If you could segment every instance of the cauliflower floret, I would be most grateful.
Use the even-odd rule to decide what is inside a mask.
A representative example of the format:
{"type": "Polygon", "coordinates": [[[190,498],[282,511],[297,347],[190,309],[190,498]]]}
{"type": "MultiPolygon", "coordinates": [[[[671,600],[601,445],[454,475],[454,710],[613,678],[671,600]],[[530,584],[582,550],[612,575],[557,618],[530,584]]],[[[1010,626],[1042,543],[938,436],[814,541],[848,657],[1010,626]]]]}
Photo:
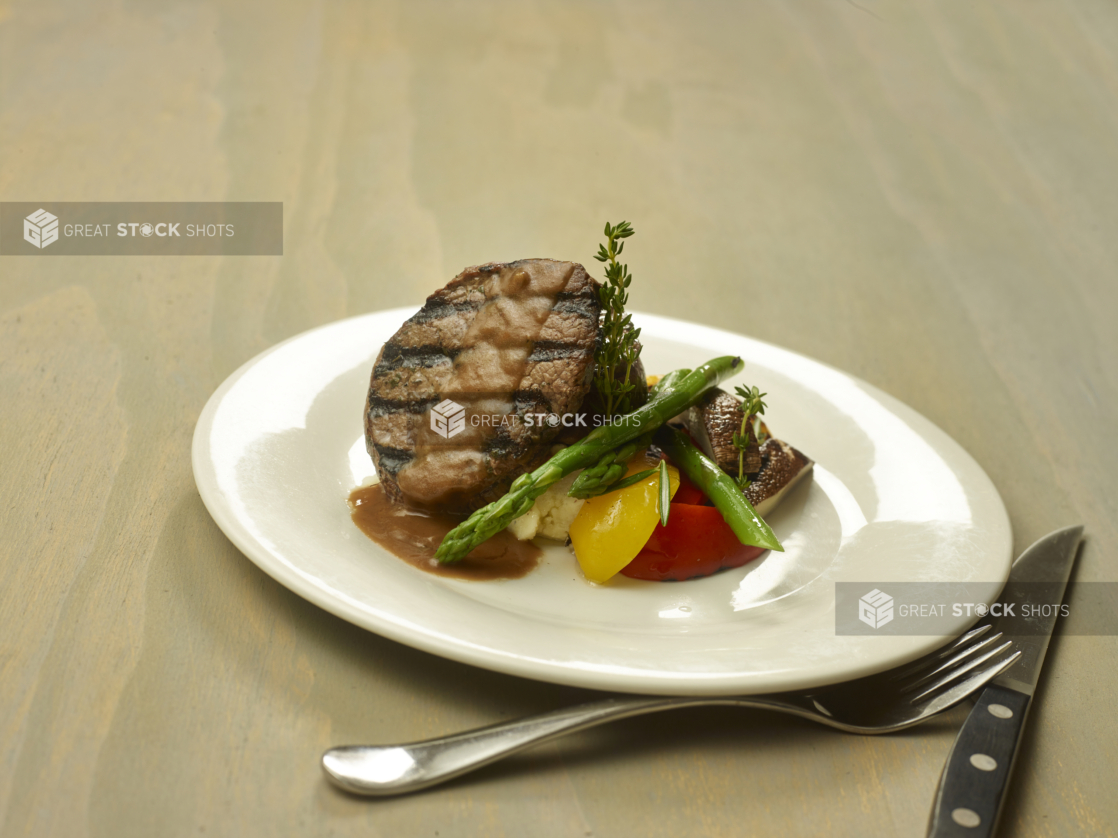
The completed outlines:
{"type": "Polygon", "coordinates": [[[552,498],[552,505],[541,514],[540,528],[538,534],[543,537],[566,542],[571,526],[586,500],[568,497],[563,489],[557,496],[552,498]]]}
{"type": "Polygon", "coordinates": [[[515,519],[507,528],[518,540],[529,540],[536,537],[539,529],[540,521],[539,513],[535,503],[525,514],[515,519]]]}
{"type": "Polygon", "coordinates": [[[571,524],[586,501],[569,497],[567,493],[577,476],[577,471],[552,485],[536,501],[529,511],[515,520],[508,528],[519,540],[528,540],[537,536],[566,542],[571,524]]]}

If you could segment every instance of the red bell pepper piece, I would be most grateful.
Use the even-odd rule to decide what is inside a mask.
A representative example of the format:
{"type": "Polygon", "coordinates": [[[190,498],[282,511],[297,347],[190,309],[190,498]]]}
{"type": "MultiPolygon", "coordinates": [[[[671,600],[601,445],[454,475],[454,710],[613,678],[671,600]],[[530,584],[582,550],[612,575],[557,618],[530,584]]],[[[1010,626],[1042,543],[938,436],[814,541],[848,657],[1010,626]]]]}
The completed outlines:
{"type": "Polygon", "coordinates": [[[680,483],[675,495],[672,498],[672,504],[698,505],[703,505],[710,506],[711,503],[704,493],[696,486],[680,471],[680,483]]]}
{"type": "MultiPolygon", "coordinates": [[[[723,519],[720,512],[712,506],[675,502],[685,490],[682,483],[671,503],[668,527],[658,524],[642,551],[620,573],[632,578],[658,581],[675,580],[679,581],[713,574],[721,569],[741,566],[765,552],[765,548],[743,545],[723,519]]],[[[706,499],[699,490],[692,486],[702,499],[706,499]]]]}

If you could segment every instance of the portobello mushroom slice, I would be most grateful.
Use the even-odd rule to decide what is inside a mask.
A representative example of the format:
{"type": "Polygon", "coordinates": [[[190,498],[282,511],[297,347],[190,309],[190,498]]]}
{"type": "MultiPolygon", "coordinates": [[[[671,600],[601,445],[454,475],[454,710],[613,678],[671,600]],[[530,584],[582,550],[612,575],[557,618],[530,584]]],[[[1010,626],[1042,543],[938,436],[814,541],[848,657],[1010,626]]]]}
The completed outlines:
{"type": "MultiPolygon", "coordinates": [[[[740,432],[744,413],[738,398],[722,389],[716,388],[707,393],[701,401],[678,417],[690,433],[697,446],[724,471],[737,478],[739,471],[739,450],[733,440],[734,435],[740,432]]],[[[746,424],[748,443],[744,456],[744,473],[751,474],[758,472],[763,465],[752,417],[746,424]]]]}
{"type": "MultiPolygon", "coordinates": [[[[759,443],[754,424],[755,416],[750,416],[746,426],[748,442],[743,459],[744,473],[752,480],[745,492],[747,498],[762,517],[773,511],[792,489],[811,472],[814,462],[801,452],[785,442],[772,437],[763,422],[759,423],[763,443],[759,443]]],[[[704,399],[677,418],[687,428],[696,444],[725,472],[736,478],[739,473],[739,450],[733,441],[734,435],[740,432],[744,416],[740,399],[721,389],[713,389],[704,399]]]]}
{"type": "Polygon", "coordinates": [[[745,491],[745,495],[759,515],[766,517],[812,470],[814,462],[801,452],[787,443],[774,438],[768,438],[759,448],[761,467],[745,491]]]}

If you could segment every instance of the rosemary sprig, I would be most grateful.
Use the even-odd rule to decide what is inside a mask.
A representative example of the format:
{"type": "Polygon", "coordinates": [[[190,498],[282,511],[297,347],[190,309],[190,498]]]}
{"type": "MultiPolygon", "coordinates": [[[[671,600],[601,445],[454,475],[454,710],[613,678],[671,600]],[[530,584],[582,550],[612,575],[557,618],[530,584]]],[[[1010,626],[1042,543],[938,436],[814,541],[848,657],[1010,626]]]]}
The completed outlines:
{"type": "MultiPolygon", "coordinates": [[[[750,417],[764,414],[766,406],[763,399],[767,394],[761,393],[756,386],[747,389],[741,386],[736,386],[735,393],[743,399],[741,406],[743,415],[740,431],[732,436],[733,444],[739,449],[739,467],[737,479],[738,485],[743,489],[747,488],[751,482],[746,476],[744,470],[744,454],[748,446],[749,438],[745,428],[750,417]]],[[[756,418],[754,427],[756,436],[760,420],[756,418]]]]}
{"type": "Polygon", "coordinates": [[[670,485],[669,474],[666,460],[661,459],[659,464],[658,503],[658,508],[661,525],[665,527],[668,525],[670,509],[671,494],[670,485]]]}
{"type": "Polygon", "coordinates": [[[599,290],[599,298],[603,311],[602,340],[596,355],[595,385],[607,416],[625,414],[631,411],[630,395],[636,385],[630,381],[630,373],[637,354],[636,342],[641,330],[631,326],[631,316],[625,313],[628,296],[627,291],[632,279],[627,266],[616,261],[623,251],[624,240],[636,233],[628,222],[623,221],[616,225],[606,223],[604,232],[608,244],[600,244],[596,259],[606,264],[606,281],[599,290]]]}

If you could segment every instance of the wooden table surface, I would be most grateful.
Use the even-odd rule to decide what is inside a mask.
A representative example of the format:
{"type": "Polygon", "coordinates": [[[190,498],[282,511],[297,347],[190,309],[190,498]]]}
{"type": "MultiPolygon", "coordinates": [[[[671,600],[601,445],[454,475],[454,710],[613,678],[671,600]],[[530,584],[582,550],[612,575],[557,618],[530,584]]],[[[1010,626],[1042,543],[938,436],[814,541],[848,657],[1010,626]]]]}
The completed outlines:
{"type": "MultiPolygon", "coordinates": [[[[966,706],[904,734],[866,739],[759,712],[702,709],[629,721],[562,740],[428,794],[368,802],[327,785],[317,759],[332,743],[415,739],[567,705],[596,694],[482,671],[389,642],[319,610],[277,584],[236,550],[205,512],[191,477],[190,438],[205,400],[233,369],[279,340],[342,317],[420,301],[468,264],[539,255],[590,262],[605,219],[634,222],[632,308],[690,319],[775,342],[860,376],[927,415],[978,459],[1006,500],[1018,551],[1052,528],[1082,521],[1088,530],[1076,581],[1113,580],[1118,461],[1113,435],[1118,411],[1118,7],[1108,2],[539,2],[11,2],[0,4],[0,198],[8,201],[263,200],[284,202],[283,257],[0,257],[0,392],[3,402],[0,533],[0,835],[8,836],[569,836],[923,836],[935,785],[966,706]]],[[[1002,836],[1115,835],[1115,637],[1073,634],[1057,635],[1015,776],[1002,836]]]]}

